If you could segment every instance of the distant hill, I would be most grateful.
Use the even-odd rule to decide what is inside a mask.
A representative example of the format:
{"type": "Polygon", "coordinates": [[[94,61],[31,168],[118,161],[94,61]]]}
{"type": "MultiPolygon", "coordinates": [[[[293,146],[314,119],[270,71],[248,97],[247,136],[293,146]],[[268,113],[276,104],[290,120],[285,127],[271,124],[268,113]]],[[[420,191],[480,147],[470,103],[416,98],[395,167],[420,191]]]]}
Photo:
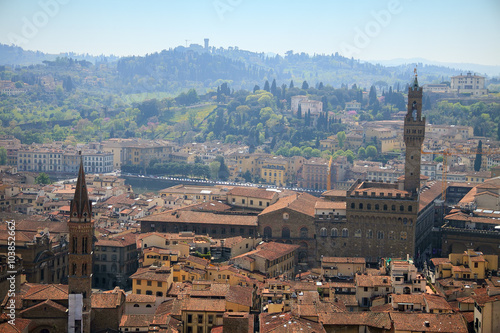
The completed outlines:
{"type": "Polygon", "coordinates": [[[118,60],[119,58],[115,56],[96,56],[71,53],[49,54],[38,51],[25,50],[17,46],[12,46],[0,43],[0,65],[21,66],[26,66],[40,64],[45,60],[53,61],[58,57],[70,57],[76,60],[85,60],[94,63],[97,61],[102,62],[110,62],[118,60]]]}
{"type": "MultiPolygon", "coordinates": [[[[356,85],[360,87],[368,88],[374,84],[382,89],[398,85],[402,88],[412,79],[414,66],[418,63],[420,84],[439,83],[468,70],[490,73],[500,66],[486,66],[467,64],[456,64],[452,67],[426,62],[422,59],[397,59],[389,62],[375,64],[341,56],[337,53],[329,55],[312,55],[289,52],[284,56],[254,52],[231,47],[226,49],[213,47],[206,49],[197,44],[186,47],[180,46],[175,48],[142,56],[125,57],[105,56],[95,56],[70,53],[52,54],[24,50],[19,47],[0,44],[0,65],[29,66],[66,57],[76,60],[85,60],[93,64],[107,63],[110,71],[106,75],[107,86],[118,93],[131,94],[150,92],[178,92],[183,89],[196,88],[202,93],[208,89],[214,89],[223,82],[228,82],[233,89],[253,89],[255,85],[263,86],[266,80],[270,82],[275,79],[278,85],[287,84],[293,79],[295,86],[300,87],[305,79],[312,88],[320,83],[335,87],[356,85]]],[[[101,75],[97,66],[92,72],[97,76],[101,75]]],[[[86,72],[79,75],[83,77],[88,76],[86,72]]]]}

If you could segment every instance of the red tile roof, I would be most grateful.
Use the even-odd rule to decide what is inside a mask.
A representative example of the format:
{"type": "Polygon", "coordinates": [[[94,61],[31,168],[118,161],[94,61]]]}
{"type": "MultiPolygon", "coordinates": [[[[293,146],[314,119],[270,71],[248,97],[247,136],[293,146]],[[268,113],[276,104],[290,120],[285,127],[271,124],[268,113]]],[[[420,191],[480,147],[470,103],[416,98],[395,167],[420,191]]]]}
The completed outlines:
{"type": "Polygon", "coordinates": [[[387,330],[391,329],[391,322],[390,317],[388,313],[380,312],[346,312],[341,314],[331,313],[319,313],[319,318],[320,322],[322,322],[324,326],[349,326],[354,325],[365,326],[387,330]]]}
{"type": "Polygon", "coordinates": [[[253,226],[257,226],[257,216],[245,215],[229,214],[193,211],[168,211],[137,219],[141,222],[145,221],[152,222],[181,223],[219,224],[230,225],[253,226]]]}
{"type": "Polygon", "coordinates": [[[409,313],[391,312],[390,316],[393,322],[395,331],[427,332],[461,333],[466,333],[468,332],[466,324],[463,318],[460,314],[441,314],[419,313],[409,313]],[[426,324],[427,321],[428,327],[426,324]]]}
{"type": "Polygon", "coordinates": [[[226,193],[228,195],[250,197],[259,199],[270,200],[277,196],[277,192],[273,191],[269,191],[265,189],[249,187],[235,187],[226,193]]]}
{"type": "Polygon", "coordinates": [[[316,202],[322,200],[307,193],[297,193],[280,199],[275,203],[265,208],[259,215],[263,215],[280,210],[286,208],[314,217],[315,213],[315,209],[314,209],[316,202]]]}

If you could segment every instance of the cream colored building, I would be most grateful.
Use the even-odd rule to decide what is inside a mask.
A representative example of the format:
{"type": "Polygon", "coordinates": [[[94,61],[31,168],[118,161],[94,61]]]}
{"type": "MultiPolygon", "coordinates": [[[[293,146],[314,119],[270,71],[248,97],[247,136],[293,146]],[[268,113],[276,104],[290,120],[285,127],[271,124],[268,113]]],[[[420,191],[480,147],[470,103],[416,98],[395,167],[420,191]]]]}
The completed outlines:
{"type": "Polygon", "coordinates": [[[469,93],[473,95],[487,95],[487,89],[485,89],[485,77],[474,74],[469,72],[465,75],[459,75],[451,77],[451,91],[459,93],[469,93]]]}
{"type": "Polygon", "coordinates": [[[366,269],[366,262],[365,258],[357,257],[322,257],[321,260],[321,272],[322,276],[326,278],[337,277],[346,277],[353,278],[356,273],[365,273],[366,269]]]}

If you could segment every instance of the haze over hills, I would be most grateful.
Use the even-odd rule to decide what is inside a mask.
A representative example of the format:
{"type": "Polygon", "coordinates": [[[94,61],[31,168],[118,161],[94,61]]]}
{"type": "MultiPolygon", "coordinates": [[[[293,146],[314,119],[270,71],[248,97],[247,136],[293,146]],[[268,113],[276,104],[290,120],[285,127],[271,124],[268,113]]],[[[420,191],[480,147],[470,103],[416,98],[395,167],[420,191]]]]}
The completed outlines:
{"type": "Polygon", "coordinates": [[[455,69],[458,71],[471,71],[482,75],[489,76],[496,76],[500,75],[500,66],[484,65],[482,64],[466,63],[442,62],[430,60],[422,58],[411,58],[407,59],[403,58],[394,58],[396,59],[384,60],[365,60],[373,64],[380,64],[386,66],[398,66],[406,64],[420,63],[429,65],[433,65],[447,67],[455,69]]]}
{"type": "Polygon", "coordinates": [[[442,64],[420,59],[397,59],[390,61],[367,62],[341,56],[337,53],[329,55],[311,55],[289,51],[283,56],[242,50],[236,47],[222,48],[211,47],[207,48],[197,44],[192,44],[188,47],[181,46],[167,50],[142,56],[124,57],[68,53],[58,54],[47,54],[42,52],[26,51],[19,47],[0,44],[0,65],[27,66],[66,57],[76,60],[85,60],[93,64],[106,63],[116,76],[118,82],[114,86],[117,92],[121,89],[123,93],[162,92],[178,92],[181,88],[211,89],[225,81],[230,83],[236,89],[250,89],[266,80],[276,79],[279,83],[289,83],[291,79],[299,83],[305,80],[310,84],[317,85],[320,81],[338,88],[343,84],[349,85],[356,84],[361,87],[368,87],[377,82],[383,81],[388,85],[405,85],[413,74],[414,67],[418,62],[421,83],[439,83],[443,81],[449,81],[449,77],[471,70],[492,75],[500,73],[500,66],[486,66],[474,64],[442,64]]]}

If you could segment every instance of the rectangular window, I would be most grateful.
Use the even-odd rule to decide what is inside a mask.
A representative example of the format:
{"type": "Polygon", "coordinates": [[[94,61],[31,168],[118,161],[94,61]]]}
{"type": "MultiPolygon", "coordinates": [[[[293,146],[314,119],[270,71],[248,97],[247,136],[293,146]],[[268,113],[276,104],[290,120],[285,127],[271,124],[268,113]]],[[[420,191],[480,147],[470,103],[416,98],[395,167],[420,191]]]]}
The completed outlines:
{"type": "Polygon", "coordinates": [[[136,282],[137,285],[141,285],[141,281],[143,280],[137,279],[136,282]]]}
{"type": "Polygon", "coordinates": [[[147,282],[147,286],[152,286],[152,281],[148,280],[147,282]]]}

